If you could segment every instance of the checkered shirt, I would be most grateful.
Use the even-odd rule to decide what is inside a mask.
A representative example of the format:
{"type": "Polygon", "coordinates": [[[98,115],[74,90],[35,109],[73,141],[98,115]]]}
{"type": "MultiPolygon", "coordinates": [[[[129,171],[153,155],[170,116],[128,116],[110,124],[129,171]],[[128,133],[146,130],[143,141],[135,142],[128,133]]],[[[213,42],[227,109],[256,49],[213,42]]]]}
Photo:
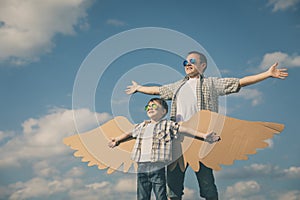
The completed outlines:
{"type": "MultiPolygon", "coordinates": [[[[236,93],[240,90],[239,79],[237,78],[220,78],[214,77],[204,78],[200,77],[197,82],[196,88],[197,102],[197,107],[198,111],[201,110],[209,110],[214,112],[218,112],[218,97],[232,93],[236,93]]],[[[159,87],[159,92],[162,99],[168,100],[172,100],[171,106],[170,117],[172,121],[176,121],[177,100],[177,96],[179,89],[187,82],[188,78],[187,75],[185,78],[177,82],[159,87]]]]}
{"type": "MultiPolygon", "coordinates": [[[[153,134],[153,138],[151,154],[151,162],[167,162],[172,160],[172,140],[173,138],[177,138],[178,130],[180,125],[179,124],[169,120],[163,119],[156,124],[154,128],[153,134]]],[[[136,142],[134,146],[133,150],[131,154],[131,159],[137,162],[139,162],[141,155],[141,146],[145,129],[147,125],[151,121],[144,121],[143,123],[137,124],[132,132],[132,137],[136,138],[136,142]]]]}

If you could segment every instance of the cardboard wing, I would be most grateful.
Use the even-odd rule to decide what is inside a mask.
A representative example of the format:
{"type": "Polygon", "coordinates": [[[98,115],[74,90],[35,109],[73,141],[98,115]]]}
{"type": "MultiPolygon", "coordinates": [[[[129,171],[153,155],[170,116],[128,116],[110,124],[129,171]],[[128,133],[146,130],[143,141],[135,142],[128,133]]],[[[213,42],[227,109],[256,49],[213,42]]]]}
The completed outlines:
{"type": "Polygon", "coordinates": [[[134,162],[130,159],[130,155],[135,141],[133,140],[122,143],[117,147],[113,148],[109,148],[108,145],[109,140],[122,134],[122,133],[129,132],[133,129],[134,125],[129,122],[125,117],[118,116],[97,128],[92,130],[85,133],[79,134],[64,138],[63,142],[68,146],[77,151],[74,154],[75,157],[82,157],[82,162],[88,162],[88,166],[92,166],[97,165],[99,169],[107,169],[107,173],[110,174],[123,165],[123,171],[127,172],[134,162]]]}
{"type": "Polygon", "coordinates": [[[182,143],[183,157],[184,167],[188,162],[195,172],[199,170],[199,161],[211,168],[215,170],[220,170],[222,165],[232,165],[235,160],[247,160],[249,155],[257,153],[257,149],[260,149],[268,147],[266,140],[272,138],[274,134],[278,134],[283,131],[285,125],[281,124],[268,122],[258,122],[242,120],[229,117],[216,113],[204,110],[194,115],[189,121],[183,123],[184,125],[199,130],[197,131],[206,132],[214,131],[221,137],[221,141],[211,144],[188,137],[184,137],[184,141],[182,143]]]}
{"type": "MultiPolygon", "coordinates": [[[[272,138],[274,134],[278,134],[284,129],[284,125],[275,123],[265,122],[255,122],[236,119],[212,112],[204,110],[197,112],[190,120],[183,122],[183,125],[205,133],[206,132],[214,131],[221,137],[221,141],[211,144],[195,138],[185,136],[181,142],[180,155],[183,155],[183,159],[176,160],[183,171],[188,162],[194,171],[199,171],[199,161],[211,168],[215,170],[220,170],[222,165],[229,165],[233,164],[234,160],[246,160],[250,154],[255,154],[257,149],[265,148],[269,145],[265,140],[272,138]]],[[[136,171],[137,165],[131,160],[130,156],[135,140],[124,142],[117,147],[113,148],[108,148],[108,143],[110,138],[116,137],[126,132],[133,130],[134,125],[129,122],[125,117],[118,116],[97,128],[85,133],[75,135],[68,137],[63,140],[64,144],[69,146],[77,152],[73,153],[75,157],[82,157],[82,162],[89,162],[88,166],[97,165],[99,169],[107,169],[108,174],[112,173],[123,166],[123,171],[127,172],[133,164],[136,171]]]]}

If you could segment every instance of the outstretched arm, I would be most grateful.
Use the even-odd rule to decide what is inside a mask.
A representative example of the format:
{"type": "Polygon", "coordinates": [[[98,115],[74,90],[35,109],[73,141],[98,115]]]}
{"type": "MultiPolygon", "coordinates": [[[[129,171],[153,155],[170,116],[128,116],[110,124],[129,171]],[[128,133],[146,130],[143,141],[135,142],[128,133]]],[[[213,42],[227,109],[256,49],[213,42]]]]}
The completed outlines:
{"type": "Polygon", "coordinates": [[[270,77],[276,78],[283,79],[287,77],[288,77],[287,69],[286,68],[282,69],[277,69],[278,64],[276,61],[267,71],[254,75],[250,76],[246,76],[246,77],[240,79],[240,86],[243,87],[249,85],[254,84],[258,82],[262,81],[270,77]]]}
{"type": "Polygon", "coordinates": [[[210,132],[206,134],[193,129],[188,127],[186,127],[182,125],[180,125],[178,131],[192,136],[195,137],[201,138],[202,139],[206,142],[210,143],[211,144],[220,140],[220,137],[215,134],[217,133],[213,132],[210,132]]]}
{"type": "Polygon", "coordinates": [[[134,81],[132,81],[132,85],[126,87],[128,88],[124,91],[128,94],[132,94],[136,92],[145,93],[143,94],[158,95],[159,93],[159,87],[157,86],[142,86],[137,83],[134,81]]]}
{"type": "Polygon", "coordinates": [[[119,145],[120,143],[125,141],[131,138],[132,138],[131,133],[123,133],[123,134],[115,138],[113,138],[108,142],[108,146],[111,148],[113,148],[119,145]]]}

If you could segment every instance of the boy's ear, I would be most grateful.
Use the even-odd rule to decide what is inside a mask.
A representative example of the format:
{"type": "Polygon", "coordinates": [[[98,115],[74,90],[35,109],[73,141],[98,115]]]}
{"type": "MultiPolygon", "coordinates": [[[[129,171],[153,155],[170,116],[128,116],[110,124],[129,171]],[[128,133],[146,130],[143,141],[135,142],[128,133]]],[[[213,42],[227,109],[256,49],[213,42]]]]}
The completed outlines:
{"type": "Polygon", "coordinates": [[[167,110],[165,108],[164,110],[164,115],[168,114],[167,113],[167,110]]]}

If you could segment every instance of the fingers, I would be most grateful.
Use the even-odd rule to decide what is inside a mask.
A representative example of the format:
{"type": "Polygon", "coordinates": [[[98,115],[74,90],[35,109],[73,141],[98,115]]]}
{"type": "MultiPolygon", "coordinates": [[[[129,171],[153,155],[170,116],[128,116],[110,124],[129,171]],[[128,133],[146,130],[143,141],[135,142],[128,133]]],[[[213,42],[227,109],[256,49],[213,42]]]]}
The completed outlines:
{"type": "Polygon", "coordinates": [[[208,134],[204,141],[205,141],[211,144],[215,142],[217,142],[221,140],[220,136],[216,135],[218,134],[214,132],[212,132],[208,134]]]}
{"type": "Polygon", "coordinates": [[[138,86],[137,82],[133,81],[132,80],[132,85],[127,86],[126,91],[125,89],[126,94],[129,94],[127,95],[132,94],[137,91],[136,90],[136,89],[138,86]]]}
{"type": "Polygon", "coordinates": [[[126,94],[132,94],[133,92],[133,86],[127,86],[127,89],[125,90],[126,94]]]}
{"type": "Polygon", "coordinates": [[[131,89],[127,89],[125,90],[126,94],[132,94],[131,89]]]}
{"type": "Polygon", "coordinates": [[[221,140],[220,136],[216,136],[214,139],[215,142],[217,142],[221,140]]]}
{"type": "Polygon", "coordinates": [[[282,72],[287,71],[289,70],[286,68],[279,68],[281,69],[277,69],[282,72]]]}
{"type": "Polygon", "coordinates": [[[278,66],[278,62],[276,62],[270,67],[277,67],[278,66]]]}
{"type": "Polygon", "coordinates": [[[132,84],[135,85],[138,83],[134,81],[133,82],[132,80],[132,84]]]}
{"type": "Polygon", "coordinates": [[[279,77],[280,79],[284,79],[289,76],[288,75],[287,69],[283,68],[285,69],[279,69],[279,77]]]}
{"type": "Polygon", "coordinates": [[[114,148],[116,146],[115,142],[109,142],[108,146],[111,148],[114,148]]]}

